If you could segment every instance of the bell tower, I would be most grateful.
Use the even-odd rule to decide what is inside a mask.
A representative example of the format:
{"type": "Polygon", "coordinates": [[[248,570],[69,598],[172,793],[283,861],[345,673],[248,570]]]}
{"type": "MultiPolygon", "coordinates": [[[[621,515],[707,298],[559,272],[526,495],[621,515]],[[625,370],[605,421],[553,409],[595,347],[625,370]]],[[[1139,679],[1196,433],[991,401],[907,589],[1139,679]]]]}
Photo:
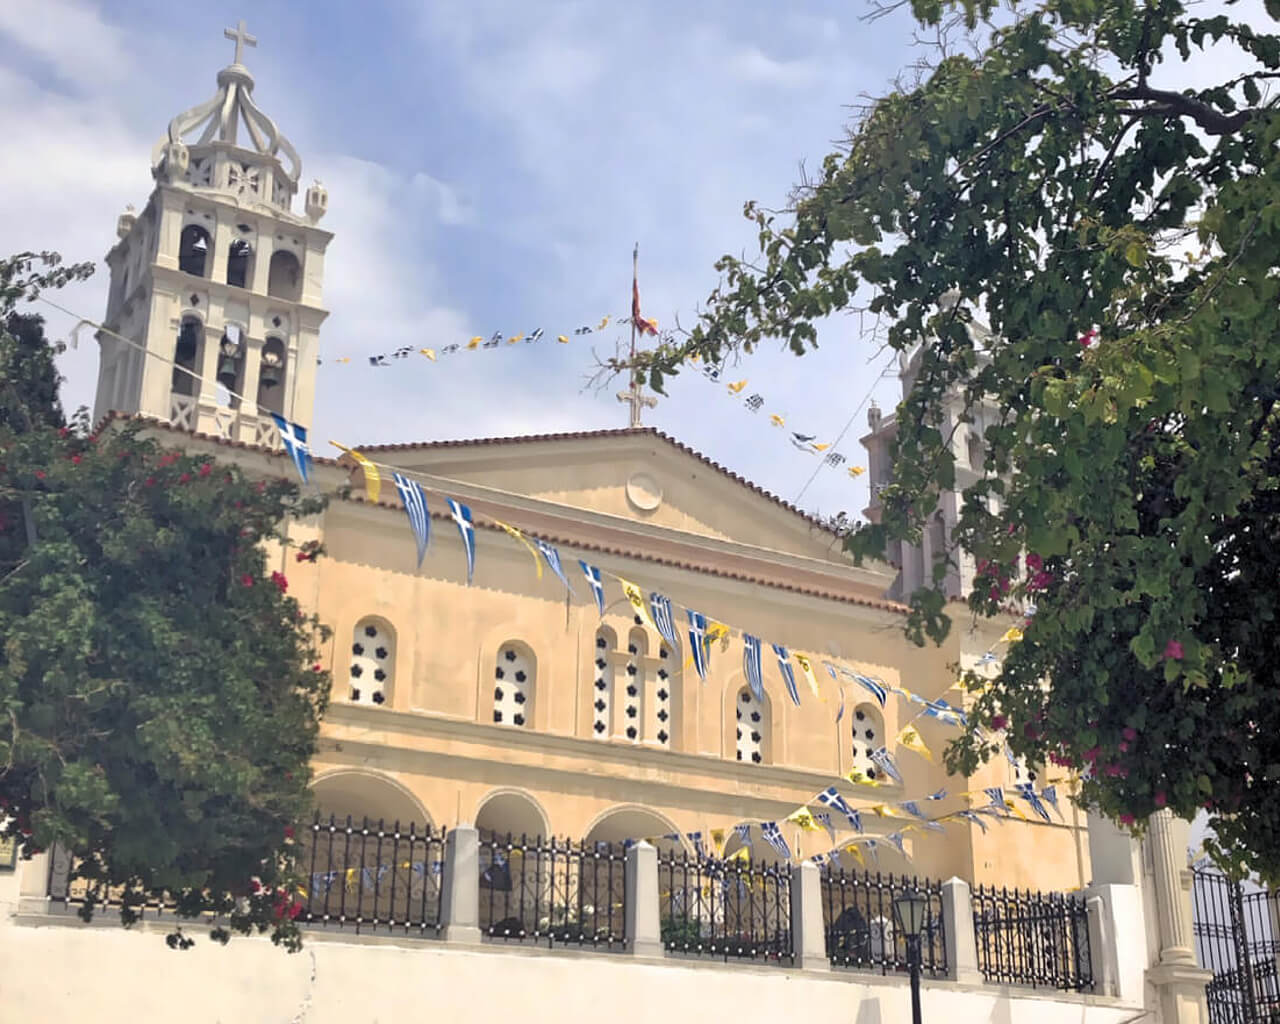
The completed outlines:
{"type": "Polygon", "coordinates": [[[278,447],[271,411],[309,428],[312,421],[320,328],[328,313],[322,306],[323,259],[332,234],[317,225],[327,210],[328,194],[318,181],[305,191],[304,217],[291,212],[301,171],[299,154],[253,99],[254,78],[242,62],[244,46],[257,46],[242,22],[224,34],[235,43],[235,59],[216,76],[217,92],[212,98],[174,118],[152,152],[152,173],[156,184],[141,214],[129,209],[117,219],[117,242],[106,257],[110,286],[103,332],[98,334],[101,355],[94,419],[115,410],[161,420],[176,427],[247,443],[278,447]]]}

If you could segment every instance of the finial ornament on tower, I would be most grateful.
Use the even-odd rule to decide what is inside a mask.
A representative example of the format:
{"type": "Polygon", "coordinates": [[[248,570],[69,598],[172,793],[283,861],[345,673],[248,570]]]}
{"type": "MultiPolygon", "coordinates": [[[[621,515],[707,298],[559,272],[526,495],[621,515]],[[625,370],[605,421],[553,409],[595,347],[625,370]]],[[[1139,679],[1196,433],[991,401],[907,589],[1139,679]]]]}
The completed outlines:
{"type": "Polygon", "coordinates": [[[248,33],[243,19],[241,19],[235,29],[224,29],[224,37],[235,42],[235,53],[233,63],[237,65],[242,65],[243,46],[256,47],[258,39],[248,33]]]}

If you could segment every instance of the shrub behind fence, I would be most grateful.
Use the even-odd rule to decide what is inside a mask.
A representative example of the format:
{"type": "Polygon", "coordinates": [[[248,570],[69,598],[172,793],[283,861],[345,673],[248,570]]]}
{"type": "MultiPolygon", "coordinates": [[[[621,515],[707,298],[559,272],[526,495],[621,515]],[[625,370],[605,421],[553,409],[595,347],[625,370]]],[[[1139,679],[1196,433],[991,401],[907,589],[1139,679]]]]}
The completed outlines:
{"type": "Polygon", "coordinates": [[[974,923],[979,969],[987,982],[1080,991],[1091,990],[1094,986],[1090,947],[1087,904],[1081,895],[1012,890],[980,886],[973,890],[974,923]]]}
{"type": "Polygon", "coordinates": [[[921,933],[921,970],[928,977],[944,977],[947,970],[946,935],[943,927],[941,882],[866,872],[849,872],[829,868],[822,876],[824,925],[828,957],[834,966],[879,969],[882,974],[908,970],[906,937],[898,925],[893,904],[894,898],[907,891],[915,890],[928,897],[928,911],[924,928],[921,933]]]}

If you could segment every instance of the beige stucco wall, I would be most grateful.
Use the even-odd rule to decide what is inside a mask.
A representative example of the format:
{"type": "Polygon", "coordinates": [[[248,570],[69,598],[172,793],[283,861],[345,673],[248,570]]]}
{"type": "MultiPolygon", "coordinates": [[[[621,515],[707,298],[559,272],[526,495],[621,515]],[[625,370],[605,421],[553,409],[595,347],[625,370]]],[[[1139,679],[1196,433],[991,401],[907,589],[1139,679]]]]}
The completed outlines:
{"type": "MultiPolygon", "coordinates": [[[[165,948],[162,928],[126,932],[110,920],[89,926],[64,921],[47,926],[29,918],[19,925],[0,921],[0,1003],[19,1017],[49,1024],[182,1021],[189,1024],[384,1024],[424,1018],[449,1020],[606,1020],[620,1024],[668,1024],[726,1016],[755,1021],[806,1019],[882,1024],[910,1020],[909,991],[904,979],[839,972],[805,972],[783,967],[663,960],[639,960],[625,954],[587,953],[492,946],[455,948],[431,940],[411,941],[310,935],[304,952],[290,956],[262,939],[234,938],[226,948],[214,945],[197,932],[197,946],[183,953],[165,948]]],[[[1111,1000],[925,981],[921,995],[924,1020],[1003,1024],[1119,1024],[1135,1014],[1111,1000]]]]}

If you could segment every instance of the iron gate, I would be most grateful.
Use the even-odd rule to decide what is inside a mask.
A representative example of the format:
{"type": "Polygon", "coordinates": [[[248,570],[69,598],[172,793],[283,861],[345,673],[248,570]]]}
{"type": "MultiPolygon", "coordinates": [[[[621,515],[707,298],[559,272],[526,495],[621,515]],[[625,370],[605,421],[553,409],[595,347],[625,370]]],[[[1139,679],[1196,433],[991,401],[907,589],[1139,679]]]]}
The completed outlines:
{"type": "Polygon", "coordinates": [[[1199,964],[1214,975],[1206,990],[1211,1024],[1280,1024],[1280,981],[1277,977],[1277,959],[1280,955],[1276,926],[1280,923],[1280,895],[1252,884],[1232,880],[1217,870],[1198,868],[1193,871],[1193,931],[1199,964]]]}

